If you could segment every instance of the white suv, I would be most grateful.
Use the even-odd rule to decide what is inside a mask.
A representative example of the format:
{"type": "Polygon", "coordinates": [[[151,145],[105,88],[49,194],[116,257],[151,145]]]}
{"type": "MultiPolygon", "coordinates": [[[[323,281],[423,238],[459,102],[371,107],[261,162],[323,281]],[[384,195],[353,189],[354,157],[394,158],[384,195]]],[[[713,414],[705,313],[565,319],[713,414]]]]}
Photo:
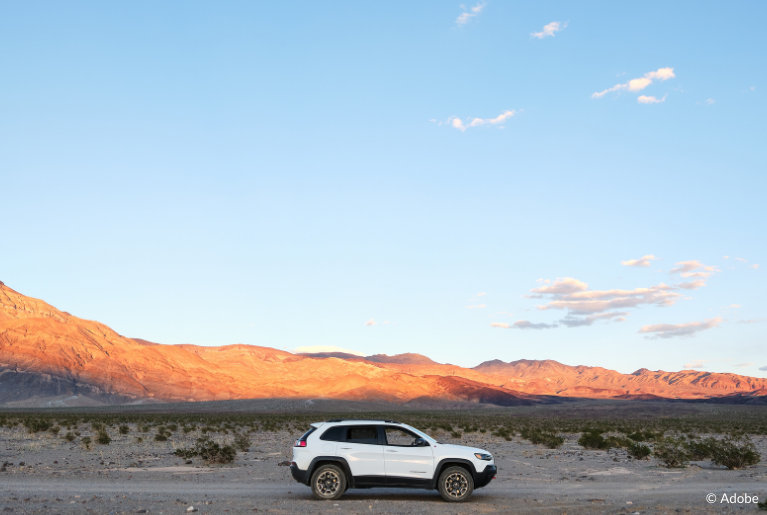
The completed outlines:
{"type": "Polygon", "coordinates": [[[454,502],[467,500],[475,488],[486,486],[495,477],[497,470],[492,455],[481,449],[441,443],[413,427],[392,420],[360,420],[337,419],[312,424],[310,429],[299,439],[295,441],[290,469],[295,480],[311,487],[316,498],[325,500],[338,498],[349,488],[396,487],[438,489],[444,500],[454,502]]]}

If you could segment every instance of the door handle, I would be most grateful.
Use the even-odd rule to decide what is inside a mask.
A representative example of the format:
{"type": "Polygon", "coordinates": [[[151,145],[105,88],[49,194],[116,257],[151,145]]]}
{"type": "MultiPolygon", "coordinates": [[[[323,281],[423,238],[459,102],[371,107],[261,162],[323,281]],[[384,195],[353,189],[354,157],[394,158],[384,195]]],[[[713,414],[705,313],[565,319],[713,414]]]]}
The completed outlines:
{"type": "Polygon", "coordinates": [[[352,448],[346,447],[340,447],[340,449],[344,449],[347,450],[352,448]]]}
{"type": "Polygon", "coordinates": [[[395,450],[388,450],[385,452],[389,452],[394,453],[399,452],[395,450]]]}

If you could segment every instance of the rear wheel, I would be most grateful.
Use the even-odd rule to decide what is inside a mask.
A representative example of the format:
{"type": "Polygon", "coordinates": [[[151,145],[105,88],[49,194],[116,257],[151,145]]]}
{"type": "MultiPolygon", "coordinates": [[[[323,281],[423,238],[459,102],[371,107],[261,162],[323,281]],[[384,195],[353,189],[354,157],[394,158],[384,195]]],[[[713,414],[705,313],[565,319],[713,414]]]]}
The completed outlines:
{"type": "Polygon", "coordinates": [[[312,475],[311,484],[312,492],[317,499],[324,500],[334,500],[339,498],[345,491],[347,487],[347,481],[344,472],[337,466],[328,464],[320,466],[312,475]]]}
{"type": "Polygon", "coordinates": [[[450,467],[443,471],[438,482],[438,488],[441,495],[444,500],[450,502],[461,502],[466,500],[472,495],[474,487],[474,483],[472,475],[465,468],[454,466],[456,467],[450,467]]]}

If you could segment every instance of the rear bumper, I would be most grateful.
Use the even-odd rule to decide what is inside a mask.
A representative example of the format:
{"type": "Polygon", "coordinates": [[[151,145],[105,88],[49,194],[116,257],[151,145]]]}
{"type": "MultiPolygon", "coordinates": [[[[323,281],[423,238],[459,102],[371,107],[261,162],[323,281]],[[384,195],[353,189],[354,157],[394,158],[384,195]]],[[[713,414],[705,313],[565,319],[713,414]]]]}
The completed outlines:
{"type": "Polygon", "coordinates": [[[482,472],[476,473],[475,484],[475,488],[480,488],[488,485],[491,481],[496,476],[497,472],[497,467],[494,465],[488,465],[482,472]]]}
{"type": "Polygon", "coordinates": [[[301,470],[298,467],[294,462],[290,466],[290,471],[293,478],[298,482],[304,484],[308,484],[307,471],[301,470]]]}

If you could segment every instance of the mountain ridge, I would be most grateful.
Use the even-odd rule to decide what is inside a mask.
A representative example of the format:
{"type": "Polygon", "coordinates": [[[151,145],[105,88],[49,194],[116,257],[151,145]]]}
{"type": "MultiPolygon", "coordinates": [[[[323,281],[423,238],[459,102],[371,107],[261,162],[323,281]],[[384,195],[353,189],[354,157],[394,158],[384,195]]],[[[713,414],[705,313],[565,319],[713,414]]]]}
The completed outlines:
{"type": "Polygon", "coordinates": [[[404,403],[445,401],[507,406],[554,402],[568,398],[629,399],[687,399],[736,398],[745,402],[767,394],[767,380],[739,375],[690,371],[670,372],[642,369],[628,375],[600,367],[570,366],[551,360],[488,361],[472,368],[437,363],[425,356],[409,353],[391,356],[380,354],[365,357],[342,353],[294,354],[269,347],[240,344],[209,347],[190,344],[166,345],[139,338],[126,338],[100,322],[81,319],[39,300],[23,295],[0,283],[0,404],[24,402],[33,399],[86,397],[89,401],[106,404],[278,398],[319,398],[404,403]]]}

